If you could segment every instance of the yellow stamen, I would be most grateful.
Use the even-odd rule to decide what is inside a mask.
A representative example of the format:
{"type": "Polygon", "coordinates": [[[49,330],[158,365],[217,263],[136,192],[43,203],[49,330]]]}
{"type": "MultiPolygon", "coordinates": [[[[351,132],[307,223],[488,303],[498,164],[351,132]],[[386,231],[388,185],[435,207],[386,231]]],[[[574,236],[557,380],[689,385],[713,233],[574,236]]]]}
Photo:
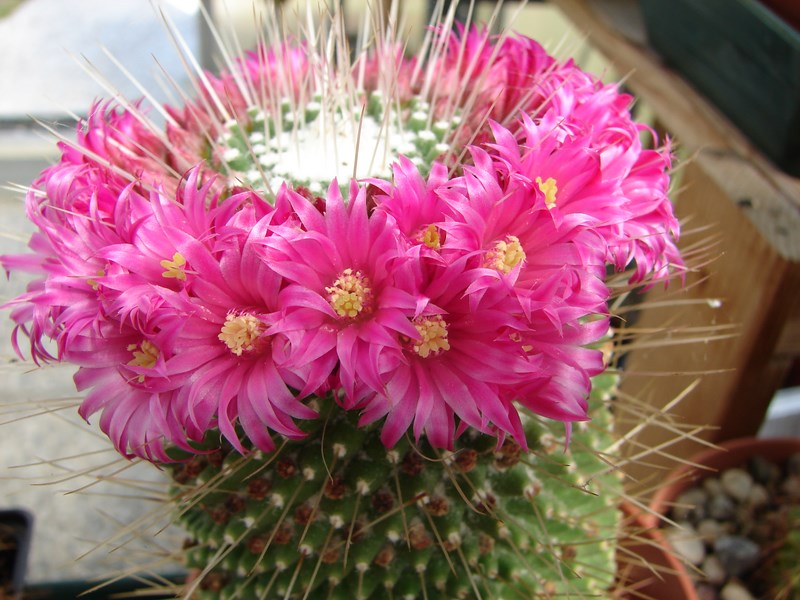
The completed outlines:
{"type": "Polygon", "coordinates": [[[226,344],[232,353],[240,357],[244,351],[248,352],[257,349],[258,342],[265,329],[264,323],[254,316],[249,314],[240,315],[232,314],[228,314],[218,337],[218,339],[226,344]]]}
{"type": "Polygon", "coordinates": [[[186,281],[186,273],[184,269],[186,262],[185,257],[176,251],[171,260],[166,259],[160,261],[160,265],[166,270],[161,274],[165,278],[174,278],[181,281],[186,281]]]}
{"type": "MultiPolygon", "coordinates": [[[[522,336],[517,332],[512,332],[509,336],[510,340],[516,343],[522,343],[522,336]]],[[[525,353],[529,353],[533,350],[533,346],[525,344],[520,347],[525,353]]]]}
{"type": "Polygon", "coordinates": [[[552,209],[556,204],[558,188],[556,180],[554,178],[550,177],[543,181],[541,177],[536,177],[535,181],[541,191],[545,196],[545,203],[548,209],[552,209]]]}
{"type": "Polygon", "coordinates": [[[510,273],[515,267],[526,259],[526,254],[517,237],[509,235],[506,239],[496,242],[494,249],[486,254],[486,258],[485,265],[505,274],[510,273]]]}
{"type": "Polygon", "coordinates": [[[371,298],[371,290],[368,280],[361,271],[354,271],[348,268],[336,279],[331,287],[326,287],[325,291],[329,294],[329,302],[339,316],[347,318],[355,318],[363,311],[369,309],[369,302],[371,298]]]}
{"type": "Polygon", "coordinates": [[[432,354],[436,356],[439,352],[449,350],[448,332],[446,323],[440,315],[434,315],[432,316],[415,319],[414,325],[418,332],[421,339],[419,342],[413,341],[413,349],[421,358],[426,358],[432,354]]]}
{"type": "MultiPolygon", "coordinates": [[[[93,279],[87,279],[87,283],[91,286],[93,290],[97,291],[99,287],[99,283],[97,280],[93,279]]],[[[105,273],[104,269],[103,269],[96,271],[96,275],[100,276],[101,277],[105,275],[105,273]]]]}
{"type": "MultiPolygon", "coordinates": [[[[146,368],[153,368],[157,361],[159,354],[159,350],[154,344],[147,340],[143,340],[139,345],[135,344],[131,344],[127,346],[127,350],[133,353],[133,358],[127,364],[130,366],[134,366],[146,368]]],[[[144,380],[145,376],[140,374],[137,379],[141,384],[144,380]]]]}
{"type": "Polygon", "coordinates": [[[434,250],[440,250],[441,246],[441,236],[437,227],[430,223],[426,228],[420,231],[417,238],[421,242],[428,247],[434,250]]]}

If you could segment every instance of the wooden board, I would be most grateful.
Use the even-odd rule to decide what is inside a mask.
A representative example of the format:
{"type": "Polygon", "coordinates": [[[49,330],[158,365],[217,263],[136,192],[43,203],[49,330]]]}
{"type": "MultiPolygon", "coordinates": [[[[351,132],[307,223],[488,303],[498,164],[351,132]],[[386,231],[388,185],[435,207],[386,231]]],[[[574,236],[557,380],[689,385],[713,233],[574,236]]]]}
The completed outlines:
{"type": "MultiPolygon", "coordinates": [[[[684,168],[676,209],[687,231],[700,230],[697,235],[686,235],[685,246],[691,251],[700,242],[715,259],[688,276],[686,290],[650,291],[648,301],[654,307],[642,311],[635,326],[649,333],[628,356],[623,392],[654,407],[662,407],[692,388],[673,411],[678,424],[707,426],[701,438],[716,442],[757,432],[774,392],[780,387],[790,366],[800,353],[800,181],[779,171],[709,103],[676,74],[663,67],[655,54],[623,37],[609,21],[591,10],[598,5],[582,0],[552,0],[626,78],[626,85],[653,110],[660,124],[692,157],[684,168]],[[688,344],[680,341],[705,337],[707,341],[688,344]]],[[[630,469],[630,473],[644,488],[662,476],[652,466],[670,467],[676,457],[685,459],[698,449],[698,443],[682,442],[630,469]]],[[[633,419],[622,418],[623,429],[638,431],[628,450],[634,454],[645,448],[658,448],[675,437],[663,420],[643,427],[633,419]]],[[[635,14],[636,2],[632,0],[630,10],[614,10],[615,15],[635,14]]]]}

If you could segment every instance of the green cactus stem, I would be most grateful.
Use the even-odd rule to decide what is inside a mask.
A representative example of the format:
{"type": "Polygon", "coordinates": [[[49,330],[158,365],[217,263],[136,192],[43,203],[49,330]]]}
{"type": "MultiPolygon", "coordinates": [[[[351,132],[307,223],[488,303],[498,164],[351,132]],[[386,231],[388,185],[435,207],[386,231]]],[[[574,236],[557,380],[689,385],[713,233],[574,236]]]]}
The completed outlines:
{"type": "Polygon", "coordinates": [[[593,421],[575,425],[569,448],[565,450],[564,425],[527,415],[524,422],[530,449],[527,453],[509,437],[499,444],[495,438],[467,431],[452,452],[437,451],[422,439],[418,445],[406,438],[389,451],[381,445],[378,428],[358,429],[355,415],[341,411],[331,400],[329,414],[313,424],[306,440],[286,441],[270,456],[255,450],[243,457],[226,445],[171,466],[179,521],[187,531],[186,566],[198,575],[188,588],[197,599],[377,599],[602,597],[613,581],[619,478],[602,452],[613,443],[606,394],[616,380],[606,374],[599,379],[591,400],[593,421]]]}

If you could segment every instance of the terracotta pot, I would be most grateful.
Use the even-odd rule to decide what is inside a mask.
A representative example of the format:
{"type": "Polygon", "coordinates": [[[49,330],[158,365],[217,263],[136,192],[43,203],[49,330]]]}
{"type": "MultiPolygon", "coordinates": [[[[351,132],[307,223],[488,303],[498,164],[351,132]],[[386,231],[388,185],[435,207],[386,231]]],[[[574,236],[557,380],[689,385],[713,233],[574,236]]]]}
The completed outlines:
{"type": "Polygon", "coordinates": [[[624,518],[624,533],[619,541],[618,558],[618,579],[613,597],[626,600],[644,599],[659,600],[698,600],[697,593],[684,565],[668,550],[668,546],[660,530],[652,525],[638,510],[630,505],[624,503],[621,507],[624,518]]]}
{"type": "Polygon", "coordinates": [[[685,464],[676,469],[668,476],[666,484],[655,493],[650,504],[652,514],[644,516],[645,520],[651,526],[658,526],[659,516],[667,514],[671,506],[680,494],[704,479],[726,469],[744,465],[752,456],[761,456],[779,465],[783,464],[794,453],[800,452],[800,438],[751,438],[734,439],[720,444],[718,448],[710,448],[699,453],[689,459],[690,464],[685,464]]]}

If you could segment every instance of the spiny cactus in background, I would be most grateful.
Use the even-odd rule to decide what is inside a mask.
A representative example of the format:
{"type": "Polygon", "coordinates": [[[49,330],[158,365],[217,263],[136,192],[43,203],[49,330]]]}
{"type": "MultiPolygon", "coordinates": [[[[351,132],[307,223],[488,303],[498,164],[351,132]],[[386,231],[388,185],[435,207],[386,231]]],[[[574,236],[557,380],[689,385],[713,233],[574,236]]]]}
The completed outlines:
{"type": "Polygon", "coordinates": [[[527,454],[509,437],[498,448],[497,439],[471,431],[460,438],[453,452],[403,440],[389,451],[381,444],[377,428],[359,428],[356,421],[328,400],[307,441],[286,441],[274,454],[255,452],[244,457],[227,446],[171,466],[178,519],[189,534],[186,553],[188,565],[196,574],[193,597],[203,599],[312,598],[398,598],[524,598],[605,597],[614,579],[620,479],[602,452],[612,444],[607,389],[615,378],[607,374],[597,378],[591,406],[592,422],[578,425],[565,452],[563,426],[526,414],[525,431],[531,447],[527,454]]]}
{"type": "Polygon", "coordinates": [[[45,170],[26,195],[28,214],[37,227],[29,255],[0,257],[5,268],[38,274],[26,293],[9,303],[18,331],[29,338],[32,359],[77,364],[76,386],[87,393],[79,412],[87,419],[99,414],[99,425],[121,454],[171,466],[180,520],[193,537],[186,556],[199,575],[189,589],[208,597],[376,597],[389,592],[401,598],[602,594],[611,583],[619,483],[603,450],[612,447],[607,407],[598,399],[590,412],[591,379],[600,377],[607,365],[599,345],[610,332],[608,272],[629,272],[629,284],[653,284],[682,268],[676,245],[678,226],[667,196],[671,151],[643,146],[648,129],[629,115],[630,98],[567,61],[559,62],[531,39],[452,23],[452,14],[430,28],[419,57],[405,58],[391,27],[362,35],[353,63],[338,12],[297,45],[283,41],[275,14],[267,24],[268,42],[233,62],[218,76],[196,72],[197,96],[180,108],[156,105],[163,127],[136,102],[95,106],[72,142],[63,142],[61,162],[45,170]]]}

